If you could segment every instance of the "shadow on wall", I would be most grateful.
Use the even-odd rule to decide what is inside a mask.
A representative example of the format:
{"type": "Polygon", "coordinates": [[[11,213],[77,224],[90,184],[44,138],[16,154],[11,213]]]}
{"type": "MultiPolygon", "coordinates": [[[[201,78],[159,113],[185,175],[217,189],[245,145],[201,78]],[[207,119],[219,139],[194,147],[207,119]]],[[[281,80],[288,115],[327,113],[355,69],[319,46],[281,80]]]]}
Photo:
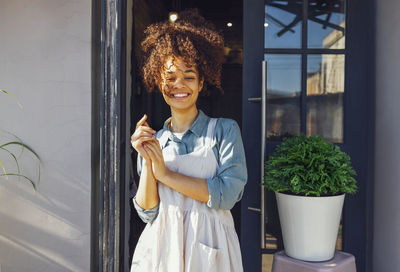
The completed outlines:
{"type": "Polygon", "coordinates": [[[90,188],[84,185],[81,179],[75,177],[70,173],[66,173],[50,162],[47,166],[51,171],[46,171],[38,187],[38,191],[33,191],[31,185],[19,181],[14,177],[10,177],[7,181],[4,177],[0,177],[0,199],[3,204],[0,207],[0,263],[3,270],[9,272],[38,271],[44,272],[63,271],[88,271],[89,267],[83,265],[89,261],[79,263],[70,261],[82,258],[89,260],[90,252],[82,256],[82,248],[90,242],[90,218],[84,221],[78,219],[90,213],[90,188]],[[73,202],[68,198],[76,196],[73,202]],[[82,230],[88,230],[88,233],[82,233],[82,230]],[[57,187],[63,189],[57,191],[57,187]]]}

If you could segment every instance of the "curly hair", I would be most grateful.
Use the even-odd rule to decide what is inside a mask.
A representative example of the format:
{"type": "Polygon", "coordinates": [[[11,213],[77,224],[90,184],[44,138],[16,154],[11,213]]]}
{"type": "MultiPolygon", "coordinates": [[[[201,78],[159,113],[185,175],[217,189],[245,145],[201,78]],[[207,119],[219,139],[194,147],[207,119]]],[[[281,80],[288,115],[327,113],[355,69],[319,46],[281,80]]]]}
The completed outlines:
{"type": "Polygon", "coordinates": [[[224,41],[222,36],[211,22],[205,20],[199,13],[197,9],[189,9],[179,13],[178,18],[173,24],[168,21],[153,24],[147,27],[144,32],[145,37],[141,44],[142,54],[141,58],[143,80],[147,88],[150,93],[162,81],[161,74],[163,71],[165,62],[169,56],[176,56],[182,58],[186,64],[195,64],[200,77],[204,79],[204,84],[203,88],[208,92],[207,85],[211,85],[223,92],[221,85],[221,69],[224,56],[223,51],[224,41]]]}

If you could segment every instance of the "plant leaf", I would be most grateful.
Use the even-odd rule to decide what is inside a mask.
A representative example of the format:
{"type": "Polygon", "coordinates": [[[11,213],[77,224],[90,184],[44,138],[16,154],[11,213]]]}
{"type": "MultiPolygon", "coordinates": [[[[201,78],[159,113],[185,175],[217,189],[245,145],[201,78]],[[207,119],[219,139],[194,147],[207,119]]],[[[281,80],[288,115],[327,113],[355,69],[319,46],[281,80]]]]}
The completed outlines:
{"type": "MultiPolygon", "coordinates": [[[[10,135],[17,139],[18,141],[22,143],[23,142],[21,138],[20,138],[16,135],[12,133],[0,128],[1,133],[2,132],[10,135]]],[[[24,150],[24,149],[23,145],[21,151],[19,154],[19,155],[16,156],[19,157],[22,155],[22,154],[24,150]]]]}
{"type": "Polygon", "coordinates": [[[36,192],[36,186],[33,180],[21,174],[19,165],[18,160],[14,154],[7,149],[6,150],[5,146],[12,145],[17,145],[22,146],[22,147],[27,149],[35,155],[38,160],[38,182],[40,182],[40,174],[41,176],[40,169],[40,158],[36,152],[31,148],[25,144],[21,142],[9,142],[0,146],[0,150],[4,150],[10,154],[14,159],[16,163],[18,171],[18,173],[13,173],[11,174],[6,172],[6,170],[3,164],[0,159],[0,164],[3,168],[4,174],[0,175],[1,176],[6,176],[13,175],[27,179],[33,186],[36,192]]]}
{"type": "Polygon", "coordinates": [[[356,180],[352,177],[357,174],[351,165],[350,158],[347,154],[341,151],[339,147],[330,142],[326,141],[319,135],[315,135],[308,137],[302,134],[285,138],[277,147],[275,151],[269,157],[265,164],[264,173],[264,181],[263,185],[268,189],[276,192],[285,191],[300,195],[320,196],[323,195],[333,195],[341,193],[347,193],[354,194],[357,190],[356,180]]]}
{"type": "Polygon", "coordinates": [[[21,142],[17,142],[13,141],[15,142],[9,142],[2,145],[0,145],[0,148],[2,148],[8,145],[19,145],[24,147],[34,154],[40,161],[40,158],[36,152],[31,148],[25,144],[21,142]]]}
{"type": "Polygon", "coordinates": [[[3,147],[0,148],[0,149],[5,150],[7,152],[13,157],[17,167],[18,174],[20,174],[20,169],[18,161],[15,155],[7,149],[3,147]]]}
{"type": "Polygon", "coordinates": [[[5,175],[7,175],[6,169],[5,169],[4,165],[0,159],[0,164],[2,168],[5,175]]]}
{"type": "Polygon", "coordinates": [[[7,174],[1,174],[0,176],[18,176],[26,179],[30,182],[36,192],[36,186],[34,182],[35,181],[33,181],[29,178],[23,175],[14,173],[9,173],[7,174]]]}
{"type": "Polygon", "coordinates": [[[23,107],[21,103],[12,95],[8,92],[2,89],[0,89],[0,92],[2,92],[8,95],[15,100],[18,105],[22,110],[23,108],[23,107]]]}

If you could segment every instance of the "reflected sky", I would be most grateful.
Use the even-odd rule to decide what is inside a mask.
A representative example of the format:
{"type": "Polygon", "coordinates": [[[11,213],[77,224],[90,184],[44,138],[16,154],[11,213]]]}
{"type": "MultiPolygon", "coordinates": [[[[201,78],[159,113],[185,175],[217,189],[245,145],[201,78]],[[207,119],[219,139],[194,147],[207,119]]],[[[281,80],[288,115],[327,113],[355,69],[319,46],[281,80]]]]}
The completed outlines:
{"type": "Polygon", "coordinates": [[[301,87],[301,55],[273,55],[269,54],[264,56],[267,61],[267,88],[269,94],[275,94],[287,96],[290,96],[296,93],[300,93],[301,87]]]}
{"type": "MultiPolygon", "coordinates": [[[[264,26],[265,30],[265,39],[264,44],[265,48],[301,48],[301,42],[302,10],[301,3],[299,3],[288,5],[286,1],[279,1],[269,0],[265,6],[265,22],[264,26]],[[292,27],[288,28],[284,31],[285,26],[291,23],[293,23],[292,27]],[[281,8],[275,7],[281,5],[281,8]]],[[[345,14],[344,9],[344,1],[336,1],[335,5],[329,2],[321,1],[320,4],[331,5],[322,9],[336,11],[328,14],[325,12],[319,11],[316,3],[310,3],[309,10],[309,17],[313,17],[313,20],[308,20],[308,48],[323,48],[323,41],[330,33],[336,29],[343,29],[344,27],[345,14]]],[[[341,30],[340,34],[344,34],[341,30]]]]}
{"type": "Polygon", "coordinates": [[[295,19],[296,15],[293,14],[278,8],[267,5],[265,7],[265,22],[264,26],[265,32],[265,39],[264,46],[267,48],[301,48],[301,21],[295,25],[287,31],[283,33],[278,33],[283,29],[283,25],[287,25],[295,19]]]}
{"type": "Polygon", "coordinates": [[[314,73],[321,71],[321,69],[322,55],[318,54],[319,55],[311,55],[308,57],[307,64],[307,74],[314,73]]]}

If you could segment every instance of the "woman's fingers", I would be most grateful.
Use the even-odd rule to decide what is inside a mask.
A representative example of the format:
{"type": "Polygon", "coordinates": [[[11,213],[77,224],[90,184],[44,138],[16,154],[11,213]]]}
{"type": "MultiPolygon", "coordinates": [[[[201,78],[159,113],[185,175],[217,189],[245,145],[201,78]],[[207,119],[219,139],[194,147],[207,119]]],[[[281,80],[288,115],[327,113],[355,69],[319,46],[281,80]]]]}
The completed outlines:
{"type": "Polygon", "coordinates": [[[147,116],[145,113],[144,116],[140,119],[136,125],[136,129],[146,123],[147,125],[146,119],[147,121],[147,116]]]}
{"type": "Polygon", "coordinates": [[[160,148],[158,142],[154,141],[150,141],[143,144],[144,148],[149,155],[150,159],[152,162],[153,174],[156,179],[160,181],[162,181],[168,171],[165,164],[163,157],[162,152],[158,152],[160,148]]]}
{"type": "Polygon", "coordinates": [[[138,140],[142,138],[143,137],[151,137],[155,138],[154,134],[150,132],[146,131],[138,131],[134,133],[131,138],[131,142],[133,142],[138,140]]]}
{"type": "Polygon", "coordinates": [[[144,143],[143,146],[144,149],[152,161],[158,160],[157,159],[157,157],[153,149],[150,145],[149,143],[144,143]]]}
{"type": "Polygon", "coordinates": [[[146,150],[150,150],[153,154],[156,154],[156,150],[154,148],[151,143],[153,141],[149,141],[144,143],[143,142],[143,146],[146,150]]]}
{"type": "Polygon", "coordinates": [[[134,142],[135,146],[141,146],[144,144],[142,143],[154,141],[154,137],[153,136],[151,137],[142,137],[138,140],[134,142]]]}
{"type": "Polygon", "coordinates": [[[142,127],[137,128],[132,136],[145,132],[150,134],[154,134],[156,131],[149,127],[140,126],[142,127]]]}
{"type": "Polygon", "coordinates": [[[163,157],[162,152],[159,151],[159,147],[156,146],[154,142],[155,141],[150,141],[146,143],[146,147],[152,152],[154,156],[154,160],[159,161],[163,161],[163,157]]]}
{"type": "Polygon", "coordinates": [[[143,137],[154,137],[154,134],[156,132],[152,129],[148,127],[144,127],[142,126],[138,128],[131,137],[131,140],[132,144],[134,144],[133,142],[137,141],[138,140],[143,137]]]}
{"type": "Polygon", "coordinates": [[[152,140],[154,141],[148,142],[148,144],[158,156],[162,157],[162,152],[161,148],[157,139],[152,140]]]}
{"type": "Polygon", "coordinates": [[[143,158],[147,161],[151,161],[151,159],[147,151],[144,147],[140,147],[142,148],[138,148],[138,152],[142,158],[143,158]]]}
{"type": "Polygon", "coordinates": [[[131,143],[133,148],[143,157],[143,148],[145,143],[150,142],[154,140],[154,138],[150,137],[144,138],[144,137],[139,140],[131,143]]]}
{"type": "Polygon", "coordinates": [[[146,145],[156,139],[154,135],[157,132],[154,130],[148,125],[147,120],[147,116],[146,114],[137,122],[135,132],[132,134],[131,139],[131,144],[134,149],[144,158],[147,160],[150,159],[151,161],[151,157],[155,158],[159,156],[158,154],[157,156],[157,150],[154,150],[150,151],[150,148],[146,148],[146,145]]]}
{"type": "Polygon", "coordinates": [[[145,114],[138,122],[136,125],[136,127],[135,131],[131,137],[131,141],[133,146],[133,142],[138,140],[139,138],[144,137],[148,137],[153,135],[157,132],[150,127],[149,126],[146,120],[147,120],[147,115],[145,114]]]}

